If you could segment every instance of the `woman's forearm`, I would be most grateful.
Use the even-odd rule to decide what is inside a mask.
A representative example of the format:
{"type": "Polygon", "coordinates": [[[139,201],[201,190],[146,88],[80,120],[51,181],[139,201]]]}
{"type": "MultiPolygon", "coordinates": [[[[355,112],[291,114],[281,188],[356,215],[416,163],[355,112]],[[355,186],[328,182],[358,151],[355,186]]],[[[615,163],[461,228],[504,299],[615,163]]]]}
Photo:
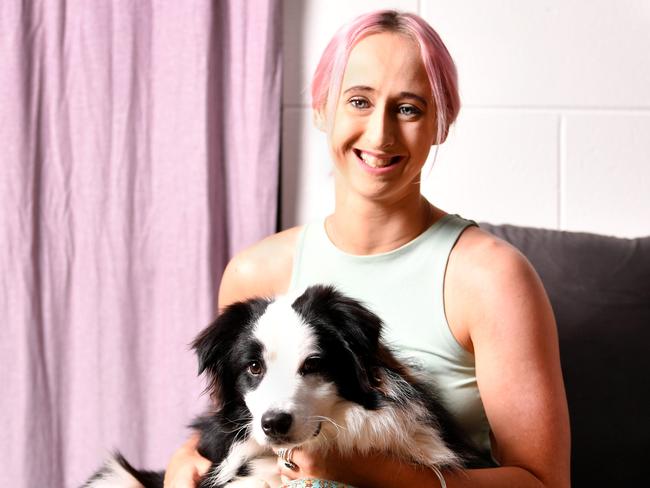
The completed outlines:
{"type": "MultiPolygon", "coordinates": [[[[363,463],[354,467],[350,466],[348,483],[358,488],[370,488],[380,486],[384,488],[409,488],[414,486],[440,488],[441,484],[436,474],[430,469],[377,455],[372,456],[363,463]]],[[[509,487],[526,488],[560,488],[547,486],[530,472],[525,469],[517,467],[499,467],[495,468],[460,470],[443,470],[442,474],[448,488],[505,488],[509,487]]]]}

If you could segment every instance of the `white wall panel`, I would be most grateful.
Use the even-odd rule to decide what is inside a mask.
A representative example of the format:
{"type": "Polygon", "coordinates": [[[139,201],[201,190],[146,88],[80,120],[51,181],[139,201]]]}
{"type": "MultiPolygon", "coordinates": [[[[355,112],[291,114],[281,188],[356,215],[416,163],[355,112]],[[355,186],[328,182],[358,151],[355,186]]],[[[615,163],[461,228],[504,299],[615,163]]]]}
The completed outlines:
{"type": "Polygon", "coordinates": [[[471,1],[440,0],[422,2],[421,13],[438,31],[447,45],[459,68],[462,98],[466,105],[511,106],[650,107],[650,0],[569,0],[523,1],[519,0],[471,1]]]}
{"type": "Polygon", "coordinates": [[[552,228],[556,227],[558,218],[557,194],[559,149],[556,142],[559,123],[559,119],[555,114],[471,109],[464,109],[448,139],[441,147],[432,170],[424,178],[422,186],[423,193],[435,204],[450,212],[457,213],[474,220],[552,228]]]}
{"type": "Polygon", "coordinates": [[[283,121],[282,164],[282,193],[281,226],[285,228],[308,222],[318,217],[324,217],[334,210],[334,190],[332,166],[325,134],[312,126],[311,119],[311,109],[303,108],[288,108],[284,110],[283,121]]]}
{"type": "Polygon", "coordinates": [[[567,115],[565,125],[566,142],[562,197],[564,203],[561,222],[564,229],[587,231],[631,237],[650,235],[650,113],[585,113],[567,115]]]}

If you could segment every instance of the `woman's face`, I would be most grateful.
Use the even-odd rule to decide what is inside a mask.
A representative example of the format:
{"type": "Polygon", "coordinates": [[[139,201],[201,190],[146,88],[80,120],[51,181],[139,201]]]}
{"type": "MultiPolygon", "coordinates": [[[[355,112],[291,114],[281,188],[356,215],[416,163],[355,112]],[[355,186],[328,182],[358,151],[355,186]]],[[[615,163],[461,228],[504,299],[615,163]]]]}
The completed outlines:
{"type": "Polygon", "coordinates": [[[410,194],[419,194],[419,183],[420,173],[436,135],[435,110],[429,82],[417,43],[404,36],[393,33],[380,33],[364,38],[353,48],[345,71],[330,138],[330,148],[336,169],[337,187],[353,191],[365,197],[375,199],[399,199],[410,194]]]}

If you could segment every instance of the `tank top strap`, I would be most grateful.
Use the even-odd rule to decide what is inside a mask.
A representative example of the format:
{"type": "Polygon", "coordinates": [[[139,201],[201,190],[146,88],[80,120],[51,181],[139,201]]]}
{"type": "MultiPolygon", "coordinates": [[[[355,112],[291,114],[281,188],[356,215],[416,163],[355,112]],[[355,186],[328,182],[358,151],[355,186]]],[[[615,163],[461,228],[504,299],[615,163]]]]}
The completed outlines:
{"type": "Polygon", "coordinates": [[[446,272],[451,252],[461,235],[468,227],[477,225],[474,221],[468,220],[454,214],[447,214],[438,221],[438,227],[435,232],[431,235],[429,242],[430,248],[435,250],[435,254],[431,262],[433,276],[443,278],[433,280],[433,305],[435,310],[442,314],[441,321],[448,327],[445,311],[444,300],[444,285],[446,272]]]}

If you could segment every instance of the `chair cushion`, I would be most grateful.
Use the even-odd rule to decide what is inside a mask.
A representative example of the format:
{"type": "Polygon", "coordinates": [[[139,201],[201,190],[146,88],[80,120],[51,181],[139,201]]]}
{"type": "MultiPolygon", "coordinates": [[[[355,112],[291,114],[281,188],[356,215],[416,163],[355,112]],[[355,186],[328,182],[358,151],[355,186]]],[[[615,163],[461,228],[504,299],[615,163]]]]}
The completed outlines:
{"type": "Polygon", "coordinates": [[[562,366],[571,419],[572,445],[572,487],[616,485],[642,486],[647,482],[645,473],[650,443],[650,238],[625,239],[591,234],[527,228],[505,225],[480,224],[482,228],[515,246],[528,258],[542,279],[553,307],[558,327],[562,366]]]}

